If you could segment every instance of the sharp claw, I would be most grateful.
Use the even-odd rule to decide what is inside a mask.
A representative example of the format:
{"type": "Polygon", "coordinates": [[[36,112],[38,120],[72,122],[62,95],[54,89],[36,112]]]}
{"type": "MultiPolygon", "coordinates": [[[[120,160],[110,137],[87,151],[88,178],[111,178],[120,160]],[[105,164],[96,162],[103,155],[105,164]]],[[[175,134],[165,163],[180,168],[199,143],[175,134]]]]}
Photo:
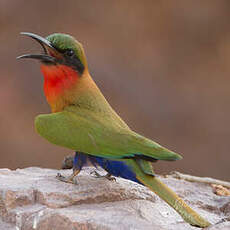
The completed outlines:
{"type": "Polygon", "coordinates": [[[64,182],[74,184],[76,185],[77,183],[75,179],[75,182],[71,176],[69,177],[65,177],[63,176],[59,173],[57,173],[56,178],[61,181],[64,182]]]}
{"type": "Polygon", "coordinates": [[[98,178],[105,178],[111,181],[116,181],[116,178],[112,176],[110,175],[112,174],[107,173],[109,174],[103,175],[99,174],[97,171],[93,171],[90,173],[93,177],[98,178]]]}

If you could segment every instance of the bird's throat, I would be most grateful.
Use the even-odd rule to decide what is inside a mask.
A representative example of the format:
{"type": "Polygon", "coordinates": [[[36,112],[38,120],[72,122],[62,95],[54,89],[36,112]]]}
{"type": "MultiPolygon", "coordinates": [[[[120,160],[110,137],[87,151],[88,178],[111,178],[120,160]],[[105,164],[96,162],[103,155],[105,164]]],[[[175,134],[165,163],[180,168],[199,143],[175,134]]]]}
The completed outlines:
{"type": "Polygon", "coordinates": [[[44,92],[47,100],[50,106],[51,106],[52,112],[57,112],[63,110],[63,108],[69,104],[70,104],[73,99],[73,93],[72,93],[74,89],[75,88],[79,78],[79,74],[75,70],[68,66],[64,65],[41,65],[41,70],[44,76],[44,92]]]}

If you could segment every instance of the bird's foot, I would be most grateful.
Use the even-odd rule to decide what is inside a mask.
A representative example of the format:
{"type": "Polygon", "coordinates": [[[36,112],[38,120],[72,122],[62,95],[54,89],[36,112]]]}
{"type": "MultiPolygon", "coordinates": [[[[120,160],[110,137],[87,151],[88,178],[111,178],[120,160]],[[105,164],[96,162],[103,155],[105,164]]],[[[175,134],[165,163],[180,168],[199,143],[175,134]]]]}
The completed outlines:
{"type": "Polygon", "coordinates": [[[70,176],[66,177],[65,177],[59,173],[57,174],[56,178],[61,181],[67,183],[75,184],[76,186],[77,182],[78,181],[74,180],[74,179],[76,175],[80,172],[80,170],[77,170],[73,171],[73,172],[70,176]]]}
{"type": "Polygon", "coordinates": [[[102,175],[97,172],[98,171],[94,171],[90,173],[93,177],[98,178],[105,178],[111,181],[116,181],[116,178],[114,177],[109,173],[105,174],[107,175],[102,175]]]}
{"type": "Polygon", "coordinates": [[[72,176],[70,176],[66,177],[62,175],[61,175],[59,172],[56,176],[57,179],[63,182],[68,183],[77,184],[76,180],[73,180],[72,176]]]}

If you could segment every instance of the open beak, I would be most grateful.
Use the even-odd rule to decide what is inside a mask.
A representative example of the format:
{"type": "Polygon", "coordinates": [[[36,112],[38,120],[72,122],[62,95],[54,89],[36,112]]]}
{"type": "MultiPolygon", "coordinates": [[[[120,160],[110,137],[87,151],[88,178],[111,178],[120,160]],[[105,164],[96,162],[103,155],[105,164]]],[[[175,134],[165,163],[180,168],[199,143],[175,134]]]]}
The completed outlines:
{"type": "Polygon", "coordinates": [[[28,36],[32,38],[38,42],[42,46],[44,53],[45,54],[28,54],[22,55],[17,57],[17,59],[28,58],[36,59],[46,63],[57,63],[57,60],[61,58],[63,58],[61,53],[57,51],[58,50],[54,47],[52,45],[48,40],[38,35],[32,33],[26,32],[21,32],[20,34],[28,36]]]}

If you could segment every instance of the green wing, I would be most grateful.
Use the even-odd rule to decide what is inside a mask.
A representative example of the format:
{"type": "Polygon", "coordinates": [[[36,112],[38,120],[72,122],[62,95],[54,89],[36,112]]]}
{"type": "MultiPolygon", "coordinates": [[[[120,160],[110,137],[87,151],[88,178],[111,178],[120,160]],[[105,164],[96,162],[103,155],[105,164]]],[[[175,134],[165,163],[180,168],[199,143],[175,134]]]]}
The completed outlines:
{"type": "Polygon", "coordinates": [[[72,105],[72,108],[61,112],[41,115],[37,116],[35,120],[35,126],[38,133],[43,137],[52,143],[61,146],[93,155],[109,158],[117,159],[133,157],[137,155],[144,155],[155,159],[166,160],[176,160],[181,158],[179,155],[164,148],[158,144],[130,130],[129,128],[122,126],[115,120],[102,114],[96,114],[93,111],[74,108],[72,105]]]}

